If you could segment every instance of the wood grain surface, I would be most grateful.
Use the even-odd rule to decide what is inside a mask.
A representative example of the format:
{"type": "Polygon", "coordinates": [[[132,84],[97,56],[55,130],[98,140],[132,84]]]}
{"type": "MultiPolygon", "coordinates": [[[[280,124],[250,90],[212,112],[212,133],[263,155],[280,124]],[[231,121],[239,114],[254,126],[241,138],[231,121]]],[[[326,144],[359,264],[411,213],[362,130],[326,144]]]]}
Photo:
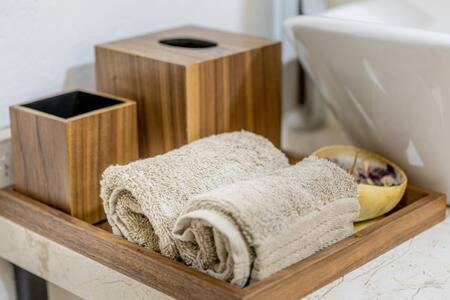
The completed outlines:
{"type": "Polygon", "coordinates": [[[110,233],[108,225],[104,223],[96,227],[73,217],[33,199],[16,192],[11,188],[0,190],[0,215],[56,242],[162,292],[179,299],[298,299],[333,281],[444,219],[446,211],[446,195],[415,187],[410,185],[404,198],[396,210],[380,221],[331,246],[312,256],[243,289],[238,288],[136,245],[110,233]]]}
{"type": "Polygon", "coordinates": [[[13,170],[16,187],[18,191],[45,202],[66,212],[70,212],[69,189],[69,184],[67,176],[69,167],[67,163],[68,159],[67,127],[65,120],[29,109],[19,106],[14,106],[10,108],[11,134],[11,139],[13,170]]]}
{"type": "Polygon", "coordinates": [[[94,223],[105,219],[104,210],[99,197],[99,182],[103,171],[111,164],[122,164],[138,159],[137,122],[136,109],[134,101],[122,100],[122,103],[65,119],[19,105],[10,108],[11,121],[13,168],[17,190],[32,197],[47,203],[89,223],[94,223]]]}
{"type": "Polygon", "coordinates": [[[163,153],[199,138],[213,134],[244,129],[258,133],[264,136],[280,147],[281,121],[281,43],[272,40],[191,26],[165,31],[96,46],[96,73],[98,90],[137,101],[139,123],[140,143],[140,156],[145,157],[163,153]],[[159,44],[159,39],[180,36],[197,37],[218,42],[218,47],[203,49],[193,49],[174,47],[159,44]]]}

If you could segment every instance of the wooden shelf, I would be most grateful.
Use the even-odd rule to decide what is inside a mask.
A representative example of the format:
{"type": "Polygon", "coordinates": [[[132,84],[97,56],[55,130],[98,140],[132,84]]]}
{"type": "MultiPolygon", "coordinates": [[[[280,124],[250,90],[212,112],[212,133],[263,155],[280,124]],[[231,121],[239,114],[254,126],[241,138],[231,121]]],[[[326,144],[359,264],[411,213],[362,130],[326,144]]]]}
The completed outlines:
{"type": "Polygon", "coordinates": [[[211,277],[186,266],[179,262],[173,261],[156,253],[138,246],[110,233],[109,228],[105,223],[94,226],[40,202],[16,192],[11,187],[0,191],[0,215],[18,224],[119,272],[175,298],[186,299],[297,299],[310,293],[369,261],[441,221],[446,217],[446,195],[413,186],[409,186],[403,199],[397,208],[386,217],[342,241],[251,286],[241,289],[211,277]]]}

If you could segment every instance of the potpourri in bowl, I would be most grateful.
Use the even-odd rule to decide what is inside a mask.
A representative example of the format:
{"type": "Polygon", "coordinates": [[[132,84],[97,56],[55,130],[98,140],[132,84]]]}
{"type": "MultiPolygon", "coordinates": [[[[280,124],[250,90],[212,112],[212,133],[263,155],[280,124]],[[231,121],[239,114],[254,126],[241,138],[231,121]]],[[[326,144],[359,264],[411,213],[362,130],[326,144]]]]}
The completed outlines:
{"type": "Polygon", "coordinates": [[[407,185],[407,178],[405,173],[396,164],[381,156],[366,150],[346,145],[335,145],[325,147],[315,151],[312,155],[322,158],[328,159],[344,169],[353,176],[358,184],[358,199],[361,207],[358,221],[369,220],[383,215],[389,212],[400,202],[405,192],[407,185]]]}
{"type": "Polygon", "coordinates": [[[385,164],[373,161],[366,160],[360,161],[357,160],[352,172],[352,165],[346,164],[342,159],[336,158],[329,158],[329,160],[333,162],[339,166],[344,169],[349,173],[354,176],[358,184],[366,184],[380,186],[391,186],[400,185],[402,181],[399,175],[391,164],[385,164]]]}

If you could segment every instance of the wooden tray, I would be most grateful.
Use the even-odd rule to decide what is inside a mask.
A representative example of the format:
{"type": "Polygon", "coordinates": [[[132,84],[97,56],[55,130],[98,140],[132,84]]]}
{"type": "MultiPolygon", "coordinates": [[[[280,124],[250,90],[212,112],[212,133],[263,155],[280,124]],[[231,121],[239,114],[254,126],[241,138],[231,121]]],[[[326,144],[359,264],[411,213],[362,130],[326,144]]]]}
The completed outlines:
{"type": "Polygon", "coordinates": [[[185,299],[297,299],[310,293],[338,278],[441,221],[446,217],[446,195],[413,186],[409,186],[403,199],[397,208],[386,217],[344,240],[329,247],[324,250],[269,277],[248,287],[241,289],[216,279],[151,251],[138,246],[110,233],[104,223],[94,226],[28,197],[16,192],[11,188],[0,190],[0,215],[60,244],[162,292],[176,298],[185,299]]]}

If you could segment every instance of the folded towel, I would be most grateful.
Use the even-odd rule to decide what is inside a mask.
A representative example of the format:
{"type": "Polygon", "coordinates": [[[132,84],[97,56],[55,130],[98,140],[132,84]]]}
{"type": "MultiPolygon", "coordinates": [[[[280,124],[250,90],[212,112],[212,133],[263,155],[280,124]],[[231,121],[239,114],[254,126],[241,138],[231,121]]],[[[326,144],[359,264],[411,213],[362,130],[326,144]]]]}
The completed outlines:
{"type": "Polygon", "coordinates": [[[101,193],[107,218],[115,234],[123,236],[130,241],[146,247],[172,258],[178,258],[178,252],[171,232],[175,221],[190,196],[202,193],[215,188],[238,181],[252,178],[287,166],[287,159],[283,153],[277,149],[265,138],[248,132],[233,132],[201,139],[165,154],[131,163],[125,166],[111,166],[104,172],[101,184],[101,193]]]}
{"type": "Polygon", "coordinates": [[[348,236],[353,233],[353,222],[359,216],[359,203],[357,199],[357,186],[354,179],[342,169],[327,160],[311,157],[295,165],[275,172],[269,175],[220,187],[214,190],[190,198],[174,227],[173,233],[183,246],[180,255],[189,264],[217,278],[228,281],[241,287],[250,282],[257,281],[309,256],[315,252],[348,236]]]}

